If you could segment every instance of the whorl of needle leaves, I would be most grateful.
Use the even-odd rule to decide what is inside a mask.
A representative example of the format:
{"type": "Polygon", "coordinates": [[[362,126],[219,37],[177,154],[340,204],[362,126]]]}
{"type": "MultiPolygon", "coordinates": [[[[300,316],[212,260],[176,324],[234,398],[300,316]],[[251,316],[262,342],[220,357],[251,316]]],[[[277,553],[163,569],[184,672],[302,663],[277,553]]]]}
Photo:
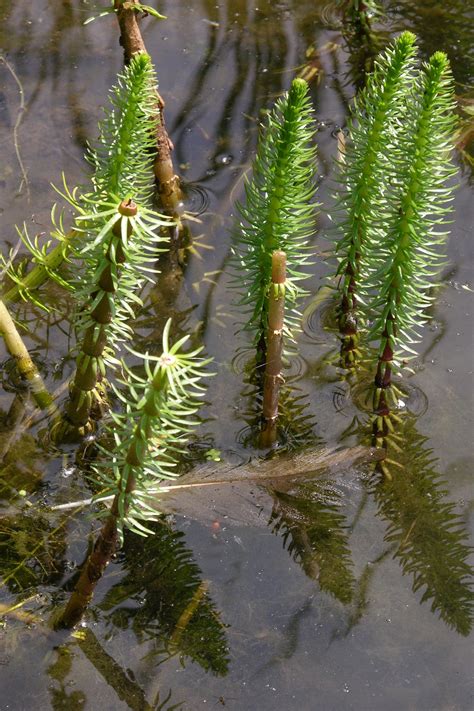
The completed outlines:
{"type": "Polygon", "coordinates": [[[77,270],[78,276],[73,286],[79,305],[91,305],[78,313],[79,336],[94,323],[90,313],[103,297],[109,301],[110,319],[106,329],[108,346],[112,350],[121,341],[131,336],[133,332],[129,322],[134,313],[133,307],[142,305],[138,293],[148,273],[155,273],[150,264],[156,257],[157,245],[164,239],[158,235],[159,228],[169,224],[169,219],[149,208],[153,184],[153,157],[156,93],[156,79],[150,58],[147,54],[137,54],[119,77],[118,84],[111,90],[111,108],[100,125],[100,134],[96,148],[89,151],[88,157],[93,166],[92,189],[82,192],[65,190],[64,195],[75,209],[75,228],[81,235],[73,255],[84,264],[84,269],[77,270]],[[132,199],[137,208],[136,215],[125,216],[119,212],[120,203],[132,199]],[[99,281],[105,269],[110,270],[110,284],[105,291],[99,281]]]}
{"type": "MultiPolygon", "coordinates": [[[[163,348],[161,356],[134,354],[143,359],[145,372],[144,378],[121,363],[126,379],[120,382],[125,386],[122,390],[114,387],[115,393],[123,404],[123,413],[111,413],[112,422],[108,425],[107,432],[113,444],[111,450],[101,445],[101,456],[98,463],[93,466],[94,474],[91,479],[101,488],[98,500],[105,496],[116,496],[120,527],[124,526],[145,537],[151,531],[141,522],[157,520],[159,513],[159,484],[161,480],[176,477],[176,465],[189,433],[198,422],[193,417],[199,406],[198,398],[203,395],[204,389],[200,383],[205,374],[204,369],[209,361],[198,357],[203,348],[187,353],[180,350],[190,336],[185,336],[171,346],[169,342],[170,319],[163,332],[163,348]],[[153,499],[155,506],[149,505],[153,499]]],[[[108,511],[103,511],[102,516],[110,515],[108,511]]]]}
{"type": "MultiPolygon", "coordinates": [[[[366,87],[354,102],[345,156],[340,166],[339,231],[341,236],[335,247],[339,263],[337,274],[341,276],[342,303],[340,309],[340,326],[342,334],[349,340],[357,333],[358,288],[360,281],[360,266],[367,252],[368,240],[377,241],[381,234],[381,222],[384,218],[386,210],[384,195],[390,180],[389,157],[391,149],[397,138],[404,129],[403,120],[407,89],[411,87],[414,66],[415,36],[409,32],[404,32],[389,49],[376,60],[374,70],[369,77],[366,87]]],[[[348,351],[356,346],[346,344],[348,351]]]]}
{"type": "Polygon", "coordinates": [[[378,342],[379,360],[389,363],[395,358],[395,364],[413,352],[411,345],[419,340],[418,330],[425,322],[424,310],[432,301],[432,280],[438,273],[443,260],[446,233],[438,228],[445,223],[453,188],[446,183],[456,172],[450,160],[456,121],[454,110],[454,89],[448,59],[444,53],[436,52],[424,66],[407,98],[403,121],[403,128],[390,148],[390,184],[387,188],[386,202],[394,206],[390,215],[386,215],[386,227],[383,238],[375,231],[368,232],[362,271],[362,295],[366,317],[372,321],[368,337],[378,342]]]}
{"type": "Polygon", "coordinates": [[[306,276],[302,268],[310,262],[308,252],[308,240],[315,230],[315,205],[311,202],[314,195],[315,148],[312,144],[313,135],[312,116],[307,84],[303,79],[294,79],[289,90],[276,104],[262,129],[254,162],[252,179],[245,187],[246,203],[237,205],[242,220],[236,233],[234,252],[238,274],[235,279],[236,285],[243,294],[240,303],[249,309],[250,315],[244,328],[253,332],[255,343],[259,343],[265,336],[268,314],[268,291],[270,287],[272,254],[276,249],[286,252],[287,264],[286,301],[290,311],[287,326],[295,326],[295,308],[297,301],[304,293],[299,283],[306,276]]]}

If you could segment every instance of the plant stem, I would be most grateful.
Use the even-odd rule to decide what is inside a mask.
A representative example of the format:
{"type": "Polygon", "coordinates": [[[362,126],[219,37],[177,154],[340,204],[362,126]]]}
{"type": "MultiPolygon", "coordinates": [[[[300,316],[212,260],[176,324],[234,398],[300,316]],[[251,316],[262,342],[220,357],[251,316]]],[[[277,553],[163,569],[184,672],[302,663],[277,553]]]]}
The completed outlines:
{"type": "MultiPolygon", "coordinates": [[[[163,209],[173,216],[177,215],[177,208],[181,198],[179,179],[175,172],[171,154],[173,146],[166,129],[164,117],[165,102],[156,88],[157,104],[156,131],[156,155],[154,163],[154,171],[157,184],[157,189],[163,209]]],[[[134,10],[124,6],[120,0],[115,0],[114,4],[121,34],[120,42],[124,50],[124,60],[127,65],[135,53],[147,52],[137,20],[138,13],[134,10]]],[[[137,0],[131,0],[134,5],[137,0]]]]}
{"type": "Polygon", "coordinates": [[[339,326],[342,337],[341,358],[344,367],[353,367],[357,358],[358,334],[358,313],[359,307],[357,295],[359,288],[361,265],[364,259],[369,236],[373,231],[379,217],[377,207],[389,176],[387,172],[390,168],[384,158],[394,121],[411,84],[408,72],[411,67],[414,50],[414,35],[406,31],[397,40],[392,51],[387,53],[370,79],[354,112],[354,118],[360,126],[351,129],[352,144],[346,155],[345,169],[349,191],[346,201],[347,220],[345,224],[345,234],[338,247],[344,251],[338,271],[341,276],[342,297],[339,312],[339,326]]]}
{"type": "Polygon", "coordinates": [[[167,389],[168,380],[165,372],[159,369],[158,373],[151,381],[142,414],[135,428],[134,433],[125,458],[125,462],[122,469],[118,492],[115,494],[110,511],[95,543],[93,551],[88,557],[82,570],[78,581],[65,609],[58,622],[58,626],[70,627],[77,623],[81,618],[93,595],[95,588],[105,569],[118,547],[119,542],[118,523],[124,520],[130,508],[131,500],[136,484],[134,468],[140,466],[149,447],[149,440],[152,434],[152,419],[160,415],[160,408],[156,396],[157,391],[165,393],[167,389]]]}
{"type": "Polygon", "coordinates": [[[276,440],[280,384],[283,379],[281,374],[282,366],[283,338],[285,301],[286,263],[286,254],[282,251],[274,251],[272,255],[272,279],[268,297],[268,321],[266,359],[264,382],[262,415],[263,414],[263,424],[260,439],[261,446],[271,446],[276,440]]]}
{"type": "Polygon", "coordinates": [[[53,399],[46,388],[39,372],[31,358],[27,349],[21,337],[7,308],[2,300],[0,300],[0,333],[4,339],[6,347],[11,356],[15,359],[18,370],[21,376],[30,383],[32,395],[38,405],[42,410],[46,410],[53,414],[58,414],[53,399]]]}
{"type": "MultiPolygon", "coordinates": [[[[113,317],[113,302],[119,267],[125,260],[122,242],[122,223],[124,219],[135,216],[138,211],[137,205],[130,199],[121,202],[117,210],[123,216],[113,225],[105,258],[106,264],[97,278],[97,290],[91,294],[91,303],[96,304],[90,315],[91,323],[85,331],[80,352],[77,361],[76,373],[70,392],[70,401],[65,415],[66,425],[60,437],[69,436],[90,428],[90,413],[94,400],[93,393],[103,369],[103,356],[107,343],[107,327],[113,317]]],[[[127,232],[129,238],[131,233],[130,224],[127,219],[127,232]]]]}
{"type": "Polygon", "coordinates": [[[117,549],[119,540],[117,519],[118,509],[114,515],[114,507],[116,500],[96,540],[93,550],[87,559],[83,567],[78,581],[64,611],[61,615],[55,626],[70,628],[78,623],[92,598],[94,590],[104,571],[117,549]]]}
{"type": "Polygon", "coordinates": [[[72,241],[76,238],[78,234],[74,229],[67,233],[59,244],[51,250],[42,263],[37,263],[26,276],[18,283],[6,292],[3,296],[4,302],[15,302],[22,298],[22,294],[38,289],[43,283],[47,281],[51,274],[58,270],[66,257],[72,241]]]}

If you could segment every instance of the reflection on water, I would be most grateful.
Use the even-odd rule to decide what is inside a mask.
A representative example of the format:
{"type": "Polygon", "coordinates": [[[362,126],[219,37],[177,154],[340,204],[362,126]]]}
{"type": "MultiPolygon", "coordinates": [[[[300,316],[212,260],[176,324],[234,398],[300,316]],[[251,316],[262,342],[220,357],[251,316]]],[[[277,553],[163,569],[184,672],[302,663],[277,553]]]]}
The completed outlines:
{"type": "Polygon", "coordinates": [[[428,445],[429,439],[417,433],[416,420],[408,415],[397,433],[396,446],[388,450],[388,456],[394,459],[386,464],[392,476],[391,480],[381,477],[379,481],[374,480],[372,490],[378,505],[378,513],[388,524],[385,540],[391,544],[395,544],[393,555],[399,562],[404,574],[412,576],[414,592],[422,591],[421,602],[429,602],[433,612],[439,613],[439,617],[461,634],[468,635],[472,628],[474,608],[474,594],[471,587],[472,570],[468,562],[470,549],[467,543],[468,536],[463,519],[456,511],[456,505],[447,499],[447,482],[442,480],[436,469],[436,459],[428,445]]]}
{"type": "MultiPolygon", "coordinates": [[[[78,565],[85,557],[91,523],[82,510],[53,513],[37,505],[80,500],[92,494],[77,468],[66,478],[62,474],[75,457],[73,449],[54,450],[42,434],[47,425],[1,355],[0,497],[0,611],[11,610],[0,626],[0,670],[6,708],[189,709],[226,706],[238,709],[313,709],[316,694],[322,709],[469,708],[467,635],[472,628],[472,595],[468,586],[466,530],[470,444],[466,436],[469,335],[465,322],[470,292],[449,283],[440,295],[434,322],[444,326],[428,333],[423,367],[409,383],[424,404],[406,417],[390,454],[391,482],[370,476],[370,468],[351,466],[283,486],[248,487],[263,520],[225,519],[203,495],[199,517],[176,516],[177,532],[158,524],[155,537],[143,541],[128,535],[123,550],[107,570],[82,628],[74,635],[52,632],[46,623],[73,586],[78,565]]],[[[191,328],[196,346],[202,338],[219,374],[210,382],[202,436],[183,458],[190,467],[213,447],[241,462],[254,455],[259,411],[255,383],[242,375],[250,353],[236,334],[238,318],[223,270],[229,259],[234,201],[243,197],[243,179],[255,150],[259,119],[296,73],[308,72],[319,128],[319,200],[327,204],[336,146],[335,131],[346,122],[347,106],[379,46],[403,26],[419,33],[423,57],[442,46],[451,57],[460,95],[472,72],[472,42],[468,35],[467,2],[384,2],[386,12],[367,37],[342,24],[336,3],[307,0],[252,3],[245,0],[161,3],[167,22],[142,21],[146,43],[157,64],[177,163],[191,187],[188,208],[199,213],[184,259],[162,257],[160,281],[144,295],[145,307],[136,322],[137,348],[155,352],[166,317],[172,314],[178,333],[191,328]]],[[[0,103],[0,205],[5,245],[17,245],[13,225],[28,221],[31,235],[47,231],[54,194],[49,185],[64,171],[71,185],[83,179],[83,145],[95,137],[99,109],[122,61],[114,17],[83,25],[93,3],[23,1],[0,4],[1,48],[21,84],[26,105],[16,132],[31,194],[19,190],[21,174],[12,138],[20,106],[18,85],[2,63],[0,103]]],[[[361,434],[351,421],[362,416],[360,392],[342,379],[330,356],[336,345],[316,297],[309,307],[297,358],[291,359],[282,400],[281,448],[359,442],[361,434]]],[[[53,391],[72,370],[67,298],[56,286],[47,286],[41,299],[57,308],[46,316],[30,305],[17,305],[14,317],[29,327],[28,343],[53,391]]],[[[469,242],[468,191],[459,191],[460,210],[450,250],[457,284],[464,284],[469,242]]],[[[315,273],[309,287],[315,295],[326,270],[320,255],[329,252],[325,214],[320,217],[315,273]]]]}
{"type": "Polygon", "coordinates": [[[141,644],[150,642],[150,649],[141,661],[150,670],[171,656],[178,655],[184,664],[187,658],[200,664],[204,670],[220,675],[227,674],[229,660],[224,626],[220,619],[219,614],[207,591],[208,584],[202,580],[202,574],[193,559],[193,554],[184,544],[182,534],[172,531],[162,523],[154,525],[155,535],[144,541],[137,537],[129,536],[121,553],[123,577],[120,582],[110,587],[99,607],[112,636],[117,631],[131,629],[141,644]]]}

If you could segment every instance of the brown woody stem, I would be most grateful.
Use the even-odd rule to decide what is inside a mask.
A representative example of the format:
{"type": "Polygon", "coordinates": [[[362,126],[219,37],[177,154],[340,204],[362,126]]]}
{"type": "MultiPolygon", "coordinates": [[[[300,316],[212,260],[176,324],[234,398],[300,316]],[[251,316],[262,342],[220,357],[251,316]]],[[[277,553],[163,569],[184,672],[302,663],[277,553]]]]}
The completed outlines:
{"type": "MultiPolygon", "coordinates": [[[[164,111],[165,103],[158,91],[156,89],[157,103],[156,132],[156,155],[154,163],[154,171],[157,184],[157,189],[163,209],[169,214],[176,216],[178,205],[181,199],[180,181],[174,169],[171,153],[173,146],[166,129],[164,117],[164,111]]],[[[124,60],[127,65],[135,53],[142,52],[147,52],[138,23],[138,12],[129,6],[136,3],[136,0],[131,0],[125,7],[120,0],[115,0],[115,8],[121,34],[120,42],[124,50],[124,60]]]]}
{"type": "Polygon", "coordinates": [[[267,342],[262,411],[263,423],[260,440],[261,446],[269,446],[276,441],[276,426],[278,415],[278,409],[280,385],[283,379],[281,374],[282,368],[283,336],[285,300],[286,264],[286,254],[282,251],[275,251],[272,255],[272,279],[269,295],[267,342]]]}

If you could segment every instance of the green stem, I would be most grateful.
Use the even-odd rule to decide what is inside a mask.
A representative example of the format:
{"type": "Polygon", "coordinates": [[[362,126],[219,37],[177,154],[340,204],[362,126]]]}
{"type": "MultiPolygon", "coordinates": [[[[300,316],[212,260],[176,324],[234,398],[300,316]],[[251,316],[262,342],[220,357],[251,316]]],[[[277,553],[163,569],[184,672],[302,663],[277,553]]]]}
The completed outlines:
{"type": "Polygon", "coordinates": [[[3,296],[4,302],[15,302],[22,298],[23,294],[28,295],[28,293],[39,288],[45,282],[57,271],[66,258],[72,242],[79,234],[74,230],[72,230],[65,235],[60,243],[46,256],[41,264],[36,264],[30,272],[18,283],[7,291],[3,296]]]}
{"type": "Polygon", "coordinates": [[[91,429],[90,414],[94,401],[94,391],[101,375],[105,370],[103,356],[107,343],[107,327],[113,317],[113,302],[119,267],[125,260],[122,242],[122,221],[127,219],[127,233],[130,238],[131,230],[128,218],[136,215],[138,210],[137,205],[131,200],[125,200],[120,203],[118,210],[122,217],[114,225],[110,233],[108,249],[106,255],[106,263],[97,279],[97,289],[91,296],[92,302],[96,304],[90,315],[92,323],[86,330],[83,339],[80,353],[77,360],[76,374],[70,392],[70,400],[66,413],[66,431],[59,436],[68,436],[91,429]]]}
{"type": "Polygon", "coordinates": [[[29,382],[33,397],[40,408],[47,411],[52,415],[59,414],[53,400],[44,383],[39,372],[30,356],[28,351],[21,338],[17,330],[13,320],[7,308],[2,300],[0,300],[0,333],[4,339],[6,347],[11,356],[15,359],[18,370],[21,376],[29,382]]]}

